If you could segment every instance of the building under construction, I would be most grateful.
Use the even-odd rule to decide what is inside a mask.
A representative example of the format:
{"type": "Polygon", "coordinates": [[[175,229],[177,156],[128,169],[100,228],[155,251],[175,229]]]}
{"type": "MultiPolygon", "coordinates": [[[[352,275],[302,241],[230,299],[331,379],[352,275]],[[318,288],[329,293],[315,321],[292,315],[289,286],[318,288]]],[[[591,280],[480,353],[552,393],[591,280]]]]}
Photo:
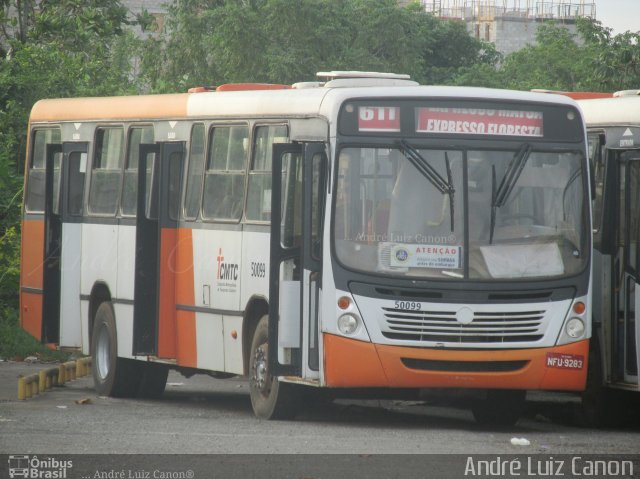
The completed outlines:
{"type": "Polygon", "coordinates": [[[563,25],[571,31],[575,33],[575,23],[578,18],[596,18],[596,6],[594,0],[554,1],[520,0],[420,0],[426,11],[440,18],[463,21],[467,24],[468,31],[477,38],[494,43],[498,51],[507,54],[534,43],[537,29],[542,22],[555,21],[563,25]]]}

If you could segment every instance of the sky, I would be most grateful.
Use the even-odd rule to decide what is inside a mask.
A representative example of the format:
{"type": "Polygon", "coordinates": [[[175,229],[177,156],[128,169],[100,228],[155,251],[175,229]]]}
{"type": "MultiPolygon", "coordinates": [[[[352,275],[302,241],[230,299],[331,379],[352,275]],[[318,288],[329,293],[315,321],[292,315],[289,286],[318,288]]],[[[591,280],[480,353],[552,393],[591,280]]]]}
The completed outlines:
{"type": "Polygon", "coordinates": [[[615,34],[623,33],[628,30],[635,32],[640,31],[640,0],[594,0],[596,5],[596,18],[606,27],[612,28],[615,34]]]}

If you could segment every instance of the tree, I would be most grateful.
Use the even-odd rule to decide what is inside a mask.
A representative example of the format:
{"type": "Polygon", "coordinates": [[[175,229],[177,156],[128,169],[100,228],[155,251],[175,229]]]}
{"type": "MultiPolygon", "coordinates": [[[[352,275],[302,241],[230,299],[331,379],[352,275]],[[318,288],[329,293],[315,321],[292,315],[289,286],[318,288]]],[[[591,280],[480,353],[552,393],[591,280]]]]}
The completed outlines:
{"type": "Polygon", "coordinates": [[[297,0],[293,9],[291,0],[214,1],[210,0],[175,0],[169,7],[166,36],[149,35],[141,51],[141,76],[152,91],[169,91],[184,90],[190,86],[219,84],[230,82],[262,82],[289,83],[304,80],[315,80],[316,71],[331,69],[390,71],[409,74],[418,80],[440,83],[450,80],[460,66],[486,60],[486,52],[492,49],[470,37],[462,24],[443,22],[427,14],[417,3],[403,9],[393,0],[297,0]]]}
{"type": "Polygon", "coordinates": [[[461,71],[455,80],[456,84],[499,87],[526,90],[537,88],[556,90],[577,91],[599,91],[612,92],[617,90],[637,88],[640,83],[640,33],[627,32],[613,36],[611,30],[602,26],[600,22],[581,18],[577,23],[577,34],[572,34],[564,27],[552,23],[541,25],[538,30],[535,43],[509,55],[493,69],[486,64],[477,64],[461,71]]]}
{"type": "Polygon", "coordinates": [[[23,178],[21,173],[26,147],[26,134],[29,111],[34,103],[41,98],[109,94],[115,94],[132,90],[130,58],[124,45],[133,42],[132,38],[124,33],[124,28],[128,23],[127,12],[117,0],[5,0],[0,3],[1,44],[5,46],[0,63],[0,307],[17,304],[19,265],[20,220],[23,178]]]}
{"type": "Polygon", "coordinates": [[[640,83],[640,32],[632,32],[628,31],[617,35],[612,35],[612,30],[605,27],[599,22],[585,20],[578,24],[580,34],[584,41],[583,58],[588,70],[589,85],[591,89],[605,91],[612,91],[639,88],[640,83]]]}

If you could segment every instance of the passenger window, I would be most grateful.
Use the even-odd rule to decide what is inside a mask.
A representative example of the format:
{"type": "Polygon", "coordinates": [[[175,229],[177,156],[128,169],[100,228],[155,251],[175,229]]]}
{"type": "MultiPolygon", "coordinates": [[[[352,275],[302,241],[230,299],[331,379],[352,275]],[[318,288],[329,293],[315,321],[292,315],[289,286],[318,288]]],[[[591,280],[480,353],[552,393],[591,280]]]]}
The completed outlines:
{"type": "Polygon", "coordinates": [[[270,221],[271,217],[271,191],[272,147],[274,143],[286,143],[288,140],[287,126],[283,125],[258,126],[255,131],[254,148],[253,159],[251,169],[249,173],[247,207],[246,219],[256,221],[270,221]]]}
{"type": "Polygon", "coordinates": [[[202,178],[204,170],[205,148],[205,128],[203,124],[195,124],[192,129],[190,141],[189,157],[187,179],[184,202],[184,215],[186,219],[196,219],[198,215],[201,201],[202,185],[202,178]]]}
{"type": "MultiPolygon", "coordinates": [[[[135,126],[129,129],[129,135],[126,164],[124,174],[124,179],[122,197],[122,215],[135,216],[137,209],[138,164],[139,160],[141,144],[150,144],[154,143],[154,131],[152,126],[140,127],[135,126]]],[[[148,188],[147,195],[151,192],[148,188]]]]}
{"type": "MultiPolygon", "coordinates": [[[[44,129],[35,131],[33,137],[33,144],[29,161],[25,207],[28,212],[44,212],[45,179],[46,157],[46,144],[60,144],[61,140],[61,134],[59,129],[44,129]]],[[[55,161],[58,168],[58,175],[54,170],[54,177],[59,178],[59,161],[55,161]]]]}
{"type": "Polygon", "coordinates": [[[91,182],[89,196],[89,211],[94,214],[105,215],[115,215],[118,207],[118,200],[120,196],[120,188],[122,176],[122,164],[124,140],[124,131],[122,127],[105,127],[96,129],[94,158],[91,175],[91,182]]]}
{"type": "Polygon", "coordinates": [[[67,195],[67,210],[70,215],[78,217],[82,215],[83,211],[84,199],[85,169],[83,165],[86,165],[87,156],[86,152],[71,151],[68,160],[69,164],[69,171],[68,184],[66,185],[67,195]]]}
{"type": "Polygon", "coordinates": [[[203,206],[203,217],[208,219],[221,220],[239,220],[242,216],[245,182],[245,169],[248,147],[248,126],[215,127],[211,129],[209,139],[209,152],[205,176],[203,206]]]}

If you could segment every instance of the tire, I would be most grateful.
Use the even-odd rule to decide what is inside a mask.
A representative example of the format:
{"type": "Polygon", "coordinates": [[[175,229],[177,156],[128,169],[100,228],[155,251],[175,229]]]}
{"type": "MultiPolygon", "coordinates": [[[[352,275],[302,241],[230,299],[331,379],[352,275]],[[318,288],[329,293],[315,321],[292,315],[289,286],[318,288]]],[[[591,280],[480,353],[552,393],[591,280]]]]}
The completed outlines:
{"type": "Polygon", "coordinates": [[[155,399],[161,397],[164,392],[166,386],[169,369],[167,366],[156,363],[147,363],[142,365],[142,374],[138,391],[138,397],[155,399]]]}
{"type": "Polygon", "coordinates": [[[472,412],[477,423],[484,426],[503,427],[510,427],[515,425],[524,412],[525,405],[526,391],[522,390],[488,390],[485,399],[477,400],[472,407],[472,412]]]}
{"type": "Polygon", "coordinates": [[[292,418],[297,413],[296,390],[294,385],[280,382],[270,374],[268,367],[268,316],[263,316],[257,326],[253,336],[249,361],[249,377],[250,395],[253,411],[258,418],[270,420],[292,418]]]}
{"type": "Polygon", "coordinates": [[[98,394],[103,396],[124,397],[135,397],[139,390],[141,375],[141,363],[130,359],[119,358],[117,348],[117,334],[115,316],[111,302],[103,302],[97,309],[94,322],[91,345],[92,355],[92,368],[95,388],[98,394]]]}

